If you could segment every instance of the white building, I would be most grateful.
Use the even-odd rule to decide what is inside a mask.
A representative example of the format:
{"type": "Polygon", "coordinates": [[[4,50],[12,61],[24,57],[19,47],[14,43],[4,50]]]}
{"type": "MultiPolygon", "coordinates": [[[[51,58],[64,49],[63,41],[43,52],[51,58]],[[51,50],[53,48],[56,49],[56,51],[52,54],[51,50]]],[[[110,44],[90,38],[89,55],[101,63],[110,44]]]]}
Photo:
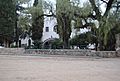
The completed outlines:
{"type": "MultiPolygon", "coordinates": [[[[57,25],[57,21],[56,18],[52,17],[44,17],[44,25],[43,32],[42,41],[43,43],[49,41],[49,40],[53,40],[55,38],[59,38],[59,36],[55,31],[55,26],[57,25]]],[[[72,29],[71,36],[69,37],[73,38],[74,36],[84,32],[87,32],[89,30],[87,29],[80,29],[78,33],[78,30],[74,29],[74,22],[72,22],[71,25],[72,25],[72,29]]],[[[28,36],[24,39],[20,39],[21,41],[21,45],[24,46],[28,46],[28,43],[29,39],[31,40],[31,45],[33,45],[32,41],[33,42],[31,38],[28,37],[30,36],[28,36]]]]}
{"type": "Polygon", "coordinates": [[[53,38],[59,38],[59,35],[55,32],[54,28],[57,24],[56,18],[50,17],[45,17],[44,23],[43,34],[42,40],[43,42],[48,39],[53,38]]]}
{"type": "MultiPolygon", "coordinates": [[[[45,17],[44,20],[44,26],[43,31],[42,42],[44,42],[50,39],[59,38],[59,35],[55,32],[54,28],[57,24],[57,22],[56,18],[52,17],[45,17]]],[[[21,45],[24,46],[28,46],[29,44],[28,43],[30,42],[28,42],[30,38],[31,42],[31,45],[33,45],[33,43],[32,39],[28,36],[24,39],[20,39],[21,41],[21,45]]]]}

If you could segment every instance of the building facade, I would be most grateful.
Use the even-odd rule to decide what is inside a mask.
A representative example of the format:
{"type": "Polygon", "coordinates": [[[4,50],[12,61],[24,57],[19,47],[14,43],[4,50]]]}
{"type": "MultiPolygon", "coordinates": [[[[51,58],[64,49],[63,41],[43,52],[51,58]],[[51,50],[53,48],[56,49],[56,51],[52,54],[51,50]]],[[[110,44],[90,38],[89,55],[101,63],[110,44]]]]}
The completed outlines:
{"type": "Polygon", "coordinates": [[[44,22],[43,34],[42,38],[42,42],[43,42],[51,38],[51,39],[54,38],[59,38],[59,35],[55,32],[55,28],[53,28],[57,25],[57,21],[56,18],[52,17],[45,17],[44,22]]]}
{"type": "MultiPolygon", "coordinates": [[[[43,35],[41,40],[43,43],[48,41],[51,40],[56,39],[54,38],[59,38],[59,35],[55,32],[55,28],[53,28],[57,25],[57,21],[56,18],[52,17],[45,17],[44,20],[43,35]]],[[[33,45],[33,43],[32,39],[28,36],[24,39],[20,39],[22,38],[18,39],[21,41],[21,46],[24,47],[28,46],[30,42],[30,45],[33,45]],[[28,41],[31,40],[31,42],[28,41]]]]}

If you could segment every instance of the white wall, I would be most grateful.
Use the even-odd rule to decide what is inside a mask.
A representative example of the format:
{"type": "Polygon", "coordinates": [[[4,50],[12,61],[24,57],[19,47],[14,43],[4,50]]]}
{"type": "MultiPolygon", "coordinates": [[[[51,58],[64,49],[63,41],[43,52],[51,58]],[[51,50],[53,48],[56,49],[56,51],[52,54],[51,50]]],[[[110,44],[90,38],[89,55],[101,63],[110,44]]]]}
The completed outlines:
{"type": "Polygon", "coordinates": [[[54,27],[57,23],[56,18],[50,17],[52,18],[48,17],[45,17],[44,23],[43,34],[42,41],[45,41],[46,39],[53,38],[59,38],[59,35],[54,31],[54,27]],[[45,31],[46,27],[49,27],[49,32],[47,32],[45,31]]]}
{"type": "MultiPolygon", "coordinates": [[[[26,39],[21,39],[21,45],[23,45],[23,44],[28,46],[28,43],[29,37],[24,38],[26,39]]],[[[33,42],[31,38],[30,37],[31,43],[32,46],[33,44],[33,42]]]]}

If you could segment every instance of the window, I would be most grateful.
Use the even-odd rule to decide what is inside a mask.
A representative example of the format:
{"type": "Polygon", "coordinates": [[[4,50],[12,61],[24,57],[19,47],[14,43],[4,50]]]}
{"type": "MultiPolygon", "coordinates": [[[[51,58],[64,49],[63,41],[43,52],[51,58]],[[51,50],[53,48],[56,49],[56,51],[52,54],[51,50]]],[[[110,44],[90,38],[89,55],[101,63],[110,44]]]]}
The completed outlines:
{"type": "Polygon", "coordinates": [[[48,32],[49,32],[49,27],[46,27],[45,31],[48,32]]]}
{"type": "Polygon", "coordinates": [[[53,29],[55,33],[56,31],[57,33],[57,29],[58,25],[55,25],[53,29]]]}

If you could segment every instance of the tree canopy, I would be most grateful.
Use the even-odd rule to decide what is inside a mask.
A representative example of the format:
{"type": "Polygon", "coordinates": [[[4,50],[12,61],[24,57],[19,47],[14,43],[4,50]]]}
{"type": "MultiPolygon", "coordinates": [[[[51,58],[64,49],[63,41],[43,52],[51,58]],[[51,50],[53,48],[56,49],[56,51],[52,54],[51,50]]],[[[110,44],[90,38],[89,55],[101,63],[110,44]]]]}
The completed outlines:
{"type": "Polygon", "coordinates": [[[97,50],[115,50],[115,34],[120,33],[120,25],[119,27],[120,21],[120,1],[118,0],[87,0],[82,4],[81,5],[82,1],[78,0],[56,0],[56,4],[51,3],[53,2],[42,0],[34,0],[33,6],[25,8],[21,5],[24,4],[29,4],[30,0],[14,0],[16,1],[10,0],[2,0],[0,3],[0,9],[1,7],[0,14],[0,34],[5,35],[11,36],[15,33],[14,28],[16,28],[16,37],[18,37],[20,36],[17,36],[18,33],[17,29],[26,32],[26,31],[29,32],[32,37],[33,40],[36,41],[41,41],[43,31],[44,23],[44,18],[45,16],[50,17],[55,17],[57,21],[57,23],[56,27],[57,31],[56,31],[59,35],[60,39],[63,43],[63,48],[69,48],[70,46],[69,42],[71,33],[72,33],[72,28],[74,27],[75,30],[78,30],[82,28],[86,28],[90,29],[90,33],[89,38],[91,37],[92,39],[91,35],[94,36],[97,50]],[[72,21],[74,21],[74,25],[73,26],[72,21]],[[17,21],[17,25],[16,23],[17,21]],[[96,23],[97,21],[97,25],[96,23]]]}
{"type": "Polygon", "coordinates": [[[7,37],[11,36],[9,37],[13,36],[14,32],[15,22],[16,15],[15,14],[15,3],[14,5],[13,0],[1,0],[0,3],[0,34],[5,36],[9,36],[7,37]]]}

